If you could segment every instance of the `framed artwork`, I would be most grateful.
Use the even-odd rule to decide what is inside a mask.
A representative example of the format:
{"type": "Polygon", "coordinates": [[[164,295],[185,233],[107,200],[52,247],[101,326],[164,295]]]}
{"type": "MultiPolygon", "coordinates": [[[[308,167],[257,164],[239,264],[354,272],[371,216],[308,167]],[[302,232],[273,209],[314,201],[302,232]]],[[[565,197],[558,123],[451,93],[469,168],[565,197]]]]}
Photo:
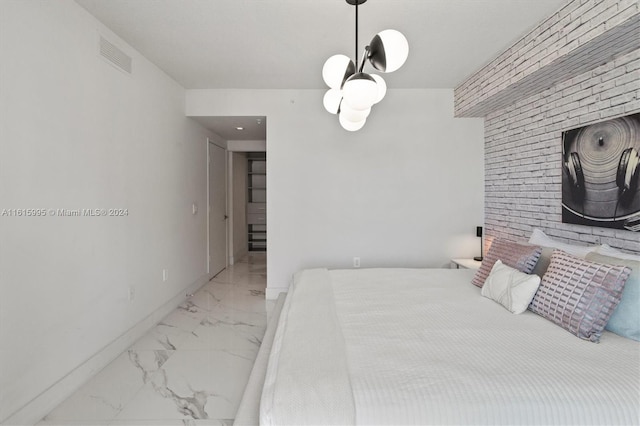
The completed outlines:
{"type": "Polygon", "coordinates": [[[562,222],[568,223],[628,230],[636,232],[640,232],[640,113],[637,113],[562,132],[563,173],[562,178],[562,222]]]}

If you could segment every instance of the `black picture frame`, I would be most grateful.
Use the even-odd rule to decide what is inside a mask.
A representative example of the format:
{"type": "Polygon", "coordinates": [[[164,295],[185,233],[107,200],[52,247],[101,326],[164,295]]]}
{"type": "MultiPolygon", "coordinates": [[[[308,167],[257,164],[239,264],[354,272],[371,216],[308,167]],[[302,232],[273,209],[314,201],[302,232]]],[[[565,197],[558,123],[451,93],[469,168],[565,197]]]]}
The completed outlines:
{"type": "Polygon", "coordinates": [[[618,229],[640,232],[640,159],[640,112],[565,131],[562,134],[562,222],[567,223],[618,229]]]}

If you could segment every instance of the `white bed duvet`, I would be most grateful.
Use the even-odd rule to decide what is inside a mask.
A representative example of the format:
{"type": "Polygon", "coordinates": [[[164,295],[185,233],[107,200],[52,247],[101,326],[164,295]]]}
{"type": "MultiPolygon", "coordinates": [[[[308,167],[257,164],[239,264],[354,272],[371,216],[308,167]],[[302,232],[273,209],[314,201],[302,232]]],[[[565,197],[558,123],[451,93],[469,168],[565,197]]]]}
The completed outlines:
{"type": "Polygon", "coordinates": [[[439,269],[393,269],[329,270],[317,269],[298,273],[285,302],[269,361],[260,407],[260,423],[267,425],[354,424],[640,424],[640,343],[605,332],[599,344],[583,341],[530,311],[515,316],[491,300],[481,297],[480,289],[470,284],[474,271],[439,269]]]}

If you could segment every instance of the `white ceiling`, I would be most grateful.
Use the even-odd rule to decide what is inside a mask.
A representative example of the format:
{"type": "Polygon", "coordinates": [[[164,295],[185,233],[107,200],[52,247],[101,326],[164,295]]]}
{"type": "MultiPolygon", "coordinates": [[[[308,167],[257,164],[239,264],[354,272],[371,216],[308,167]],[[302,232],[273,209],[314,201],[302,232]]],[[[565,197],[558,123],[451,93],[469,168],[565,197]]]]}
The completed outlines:
{"type": "Polygon", "coordinates": [[[192,117],[205,127],[213,131],[224,140],[266,140],[266,116],[218,116],[216,117],[192,117]]]}
{"type": "MultiPolygon", "coordinates": [[[[336,52],[355,57],[355,8],[342,0],[75,0],[82,6],[187,89],[210,88],[300,89],[325,88],[321,74],[323,62],[336,52]]],[[[377,32],[389,28],[397,29],[405,34],[410,44],[410,55],[402,69],[384,76],[390,88],[453,88],[563,5],[569,0],[370,0],[359,7],[359,53],[377,32]]],[[[373,70],[368,64],[364,71],[373,70]]]]}
{"type": "MultiPolygon", "coordinates": [[[[187,89],[233,88],[238,89],[326,89],[321,74],[322,66],[329,56],[339,53],[355,58],[355,8],[342,0],[75,0],[84,8],[187,89]]],[[[570,0],[370,0],[359,7],[359,54],[377,32],[390,28],[401,31],[408,38],[410,49],[409,58],[400,70],[384,76],[389,88],[454,88],[570,0]]],[[[256,126],[255,117],[203,117],[198,121],[225,139],[265,139],[266,125],[256,126]],[[240,132],[234,129],[241,118],[247,131],[240,132]]],[[[368,64],[364,70],[370,72],[374,69],[368,64]]]]}

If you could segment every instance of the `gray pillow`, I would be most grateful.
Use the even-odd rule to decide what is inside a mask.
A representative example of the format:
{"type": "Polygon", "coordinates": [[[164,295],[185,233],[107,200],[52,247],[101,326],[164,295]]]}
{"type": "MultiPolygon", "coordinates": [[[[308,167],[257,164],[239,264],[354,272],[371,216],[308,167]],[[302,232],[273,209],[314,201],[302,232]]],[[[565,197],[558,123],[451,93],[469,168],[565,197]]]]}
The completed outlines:
{"type": "Polygon", "coordinates": [[[640,261],[607,256],[597,253],[589,253],[586,257],[587,260],[606,264],[626,266],[631,269],[631,273],[625,284],[620,303],[614,311],[609,320],[605,328],[621,336],[640,341],[640,261]]]}
{"type": "Polygon", "coordinates": [[[611,315],[619,303],[625,283],[631,271],[629,267],[602,264],[579,258],[557,249],[552,255],[550,264],[533,299],[529,308],[534,312],[562,327],[580,338],[597,343],[611,315]]]}
{"type": "Polygon", "coordinates": [[[541,247],[542,249],[541,254],[534,268],[530,274],[535,274],[542,278],[547,270],[550,263],[552,254],[555,249],[552,247],[541,247]]]}

